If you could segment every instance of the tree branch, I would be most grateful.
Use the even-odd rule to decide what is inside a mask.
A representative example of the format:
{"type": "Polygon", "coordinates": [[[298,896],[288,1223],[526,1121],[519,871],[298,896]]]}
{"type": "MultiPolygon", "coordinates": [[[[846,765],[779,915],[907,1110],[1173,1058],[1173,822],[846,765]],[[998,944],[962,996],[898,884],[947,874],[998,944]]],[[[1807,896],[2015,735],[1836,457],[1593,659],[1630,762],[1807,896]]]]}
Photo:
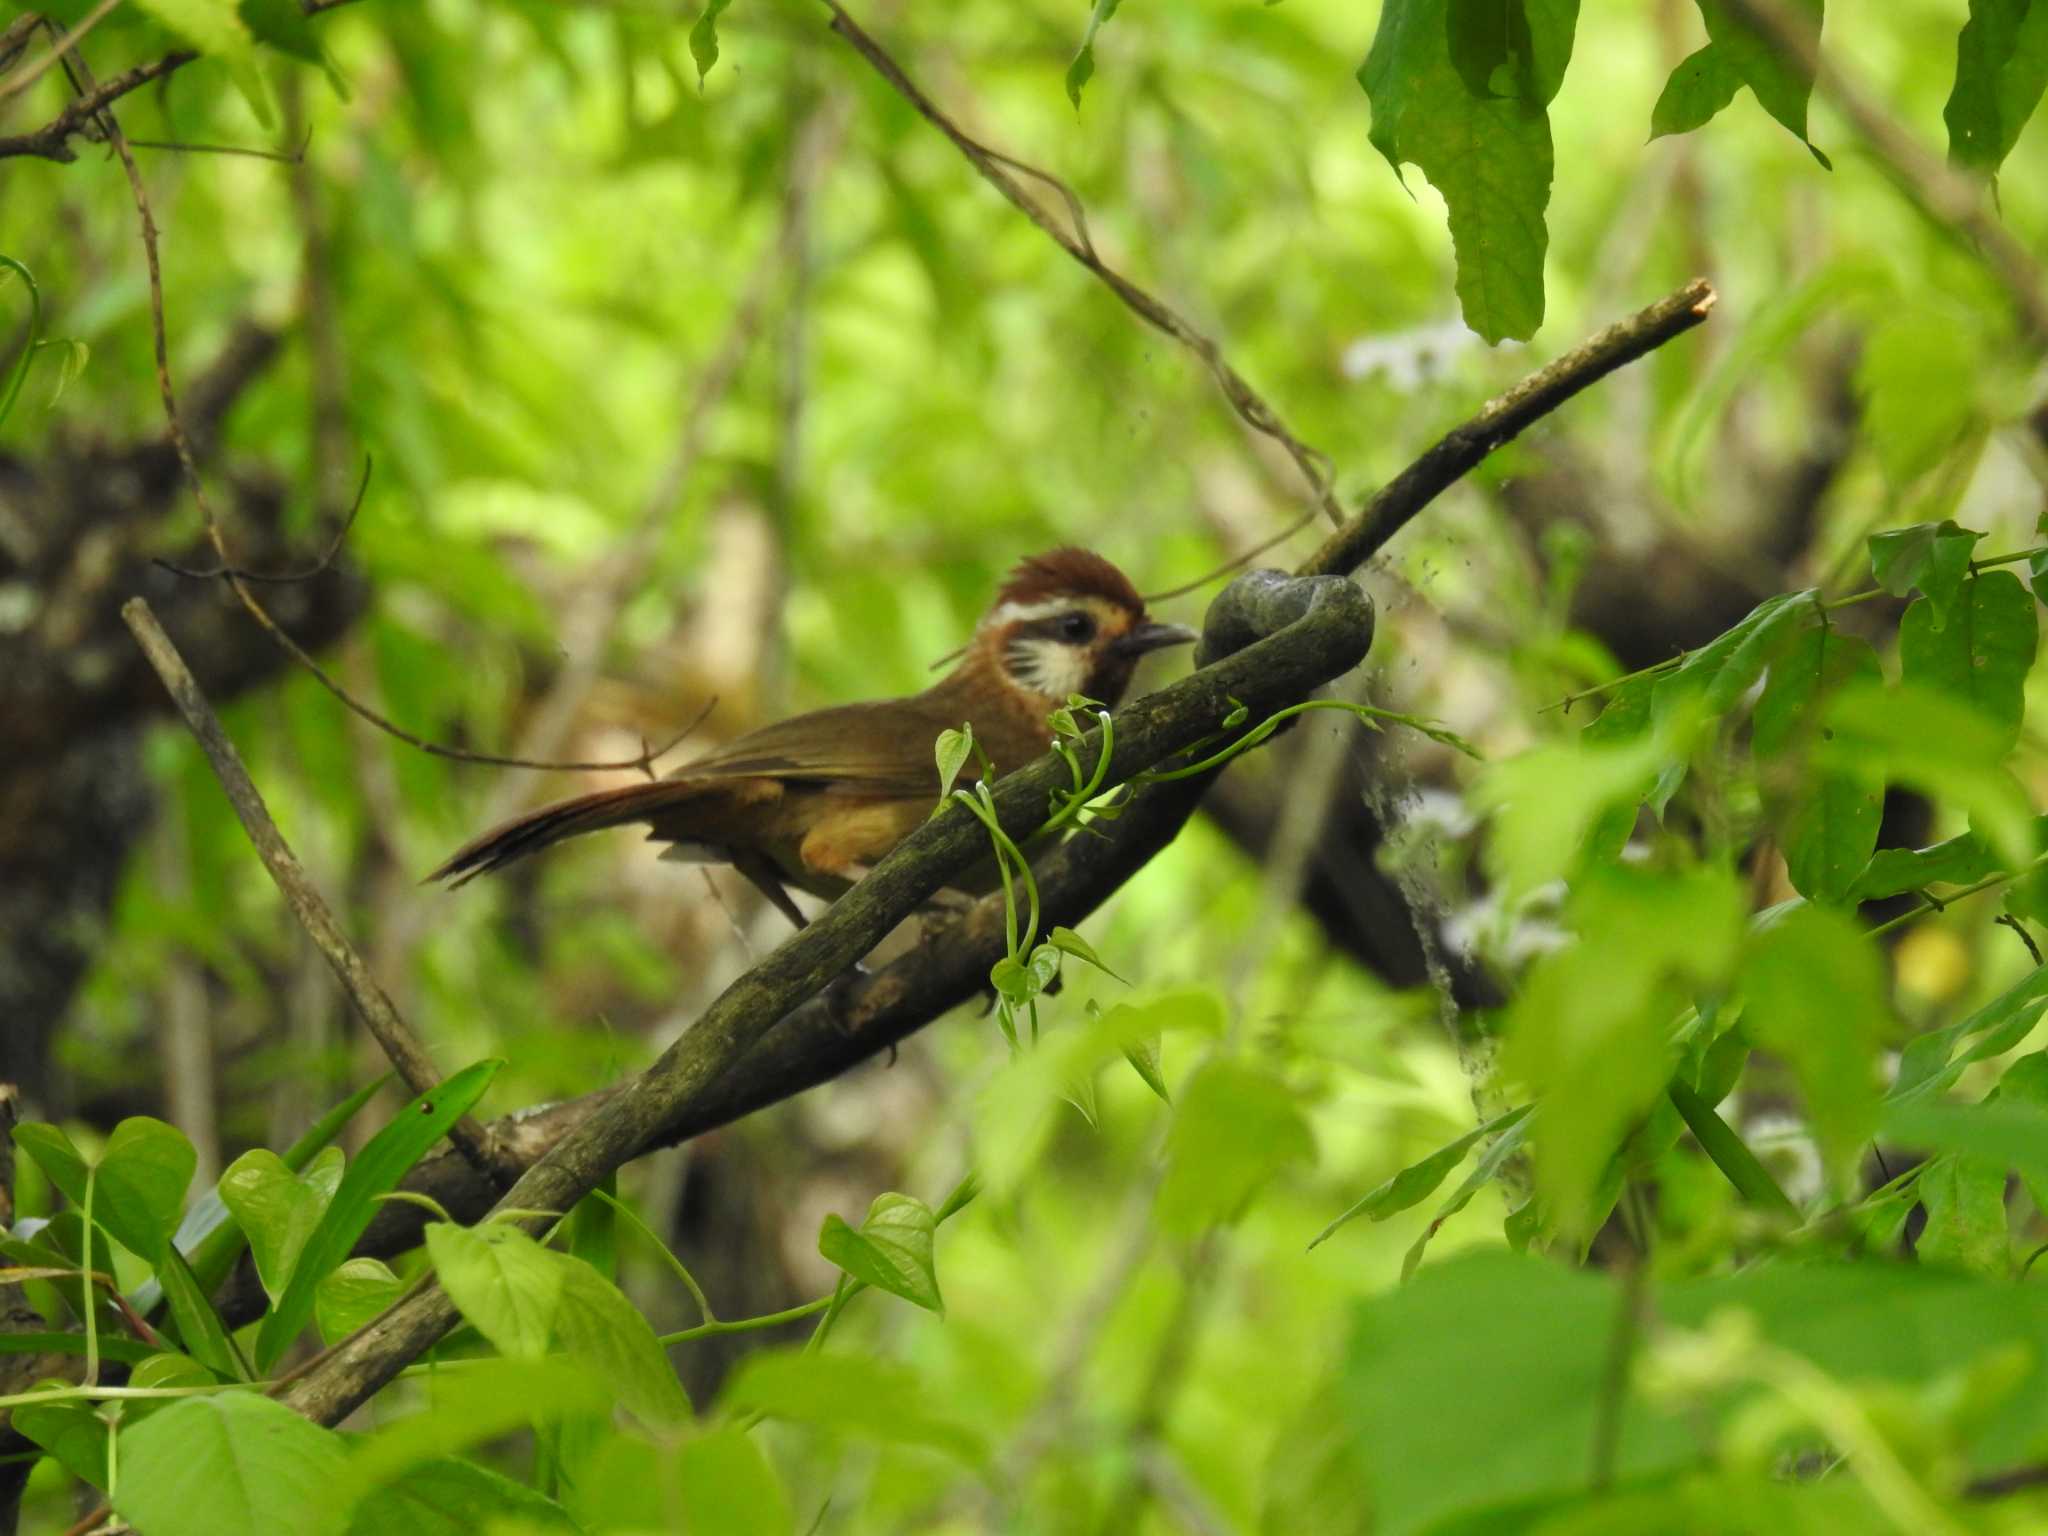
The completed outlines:
{"type": "Polygon", "coordinates": [[[1434,498],[1496,450],[1593,383],[1705,321],[1719,295],[1704,278],[1695,281],[1603,331],[1486,403],[1474,417],[1452,430],[1368,500],[1358,517],[1339,530],[1301,568],[1303,573],[1343,573],[1358,569],[1434,498]]]}
{"type": "MultiPolygon", "coordinates": [[[[676,1130],[793,1009],[820,992],[960,870],[987,853],[987,831],[961,806],[949,805],[896,848],[829,911],[732,984],[659,1060],[558,1142],[499,1202],[498,1211],[534,1226],[546,1219],[509,1213],[563,1211],[639,1149],[676,1130]]],[[[1238,580],[1215,600],[1195,673],[1118,711],[1105,790],[1210,736],[1241,700],[1255,720],[1358,664],[1371,643],[1372,607],[1360,589],[1342,578],[1298,580],[1261,572],[1238,580]]],[[[451,1327],[458,1315],[437,1285],[413,1294],[341,1345],[281,1394],[293,1407],[323,1423],[339,1422],[451,1327]]],[[[1050,755],[994,785],[995,812],[1006,833],[1021,837],[1044,821],[1050,797],[1068,787],[1068,764],[1050,755]]],[[[1115,825],[1118,846],[1183,820],[1201,791],[1198,783],[1152,786],[1115,825]]],[[[1103,754],[1100,728],[1075,748],[1085,775],[1103,754]]],[[[1112,888],[1137,866],[1096,867],[1112,888]]],[[[856,1015],[842,1032],[866,1033],[856,1015]]],[[[1094,839],[1070,839],[1064,854],[1094,839]]]]}
{"type": "MultiPolygon", "coordinates": [[[[990,896],[883,969],[853,979],[834,999],[815,997],[763,1028],[728,1069],[675,1100],[667,1112],[621,1160],[689,1139],[813,1087],[899,1042],[986,988],[989,970],[1006,950],[1001,896],[990,896]]],[[[1514,434],[1603,374],[1683,332],[1709,311],[1713,291],[1696,283],[1651,307],[1516,385],[1450,434],[1374,498],[1359,521],[1363,526],[1378,508],[1398,508],[1400,525],[1470,469],[1469,447],[1492,433],[1514,434]],[[1693,314],[1681,324],[1667,317],[1675,306],[1693,314]]],[[[1045,924],[1078,925],[1175,837],[1204,794],[1207,777],[1144,786],[1100,835],[1074,837],[1034,864],[1045,924]]],[[[538,1163],[636,1086],[630,1083],[508,1118],[493,1126],[499,1144],[519,1163],[538,1163]]],[[[498,1195],[456,1154],[441,1154],[418,1167],[406,1186],[430,1194],[460,1219],[480,1218],[498,1195]]],[[[388,1257],[418,1244],[421,1219],[416,1209],[395,1203],[382,1211],[357,1252],[388,1257]]],[[[1232,595],[1235,585],[1211,608],[1210,625],[1245,637],[1257,632],[1232,595]]],[[[326,1380],[292,1401],[310,1411],[330,1409],[347,1397],[326,1380]]],[[[261,1293],[251,1284],[226,1302],[231,1317],[241,1320],[261,1310],[261,1293]]],[[[418,1353],[438,1334],[380,1334],[383,1348],[418,1353]]],[[[1316,560],[1367,559],[1380,545],[1361,536],[1343,545],[1350,555],[1321,553],[1316,560]]],[[[756,970],[782,964],[780,950],[756,970]]],[[[862,898],[865,882],[838,905],[862,898]]],[[[1119,717],[1118,756],[1127,745],[1119,717]]]]}
{"type": "MultiPolygon", "coordinates": [[[[233,745],[187,667],[144,599],[137,597],[124,604],[121,614],[202,748],[244,828],[291,911],[333,969],[347,995],[408,1087],[417,1095],[437,1087],[442,1077],[419,1041],[348,940],[300,862],[282,836],[233,745]]],[[[501,1161],[489,1131],[467,1115],[454,1126],[449,1137],[482,1177],[511,1179],[517,1170],[501,1161]]]]}
{"type": "MultiPolygon", "coordinates": [[[[69,141],[75,137],[99,134],[98,115],[114,102],[150,82],[168,76],[201,56],[194,51],[178,50],[94,84],[40,128],[18,135],[0,136],[0,159],[29,156],[61,163],[71,163],[78,158],[69,141]]],[[[309,17],[353,2],[349,0],[301,0],[301,10],[309,17]]]]}

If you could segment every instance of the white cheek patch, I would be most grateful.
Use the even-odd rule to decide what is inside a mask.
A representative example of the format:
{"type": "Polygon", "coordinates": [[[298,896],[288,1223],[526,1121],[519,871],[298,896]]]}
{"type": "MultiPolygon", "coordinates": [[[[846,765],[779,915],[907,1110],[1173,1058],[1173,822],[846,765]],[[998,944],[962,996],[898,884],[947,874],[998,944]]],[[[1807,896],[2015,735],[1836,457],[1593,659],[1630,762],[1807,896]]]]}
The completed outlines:
{"type": "Polygon", "coordinates": [[[1012,676],[1021,684],[1042,695],[1058,701],[1082,691],[1087,679],[1088,656],[1078,647],[1048,639],[1020,639],[1009,645],[1006,659],[1012,676]]]}

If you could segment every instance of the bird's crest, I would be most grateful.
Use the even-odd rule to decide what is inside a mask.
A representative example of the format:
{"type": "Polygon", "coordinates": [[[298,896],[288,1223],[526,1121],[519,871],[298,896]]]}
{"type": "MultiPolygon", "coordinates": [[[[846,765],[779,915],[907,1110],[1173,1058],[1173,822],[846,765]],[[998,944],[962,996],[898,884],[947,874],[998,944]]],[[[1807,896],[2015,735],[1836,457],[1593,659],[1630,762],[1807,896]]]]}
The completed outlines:
{"type": "Polygon", "coordinates": [[[1143,613],[1143,599],[1126,576],[1111,562],[1088,550],[1069,546],[1028,557],[1013,568],[998,595],[997,603],[1026,605],[1065,595],[1092,595],[1102,597],[1134,613],[1143,613]]]}

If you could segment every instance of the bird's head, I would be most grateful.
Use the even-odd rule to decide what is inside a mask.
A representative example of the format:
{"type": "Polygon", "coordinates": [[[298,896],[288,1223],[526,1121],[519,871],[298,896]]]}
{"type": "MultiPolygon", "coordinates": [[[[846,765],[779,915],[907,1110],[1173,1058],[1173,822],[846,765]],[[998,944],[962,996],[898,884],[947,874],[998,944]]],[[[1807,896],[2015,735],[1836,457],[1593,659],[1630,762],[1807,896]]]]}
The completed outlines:
{"type": "Polygon", "coordinates": [[[1016,566],[978,627],[973,648],[982,651],[997,673],[1042,715],[1078,694],[1113,706],[1121,700],[1139,659],[1149,651],[1194,641],[1198,636],[1187,627],[1151,620],[1135,587],[1115,565],[1091,552],[1069,546],[1031,557],[1016,566]]]}

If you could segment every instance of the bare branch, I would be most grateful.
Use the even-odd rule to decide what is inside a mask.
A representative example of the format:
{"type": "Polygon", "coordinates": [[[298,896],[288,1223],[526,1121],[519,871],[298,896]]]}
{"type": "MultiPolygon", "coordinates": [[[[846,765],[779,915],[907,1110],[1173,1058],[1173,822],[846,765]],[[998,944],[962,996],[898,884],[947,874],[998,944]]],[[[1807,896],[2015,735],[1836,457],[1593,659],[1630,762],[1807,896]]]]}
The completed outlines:
{"type": "MultiPolygon", "coordinates": [[[[136,597],[123,606],[122,615],[204,752],[238,817],[293,914],[331,966],[346,993],[399,1074],[416,1095],[438,1086],[441,1076],[417,1038],[346,937],[305,870],[283,838],[234,747],[177,650],[144,600],[136,597]]],[[[489,1133],[471,1117],[463,1117],[450,1136],[482,1175],[493,1177],[512,1172],[499,1157],[489,1133]]]]}
{"type": "MultiPolygon", "coordinates": [[[[104,134],[101,112],[111,104],[148,83],[171,74],[200,56],[194,51],[178,50],[92,85],[44,126],[23,134],[0,137],[0,159],[31,156],[69,164],[77,158],[70,142],[74,137],[104,134]]],[[[301,10],[310,17],[349,3],[353,0],[301,0],[301,10]]]]}
{"type": "Polygon", "coordinates": [[[1301,568],[1302,574],[1351,572],[1366,562],[1435,497],[1497,449],[1593,383],[1705,321],[1719,297],[1706,280],[1697,280],[1603,331],[1488,402],[1476,415],[1452,430],[1372,497],[1355,520],[1339,530],[1301,568]]]}

